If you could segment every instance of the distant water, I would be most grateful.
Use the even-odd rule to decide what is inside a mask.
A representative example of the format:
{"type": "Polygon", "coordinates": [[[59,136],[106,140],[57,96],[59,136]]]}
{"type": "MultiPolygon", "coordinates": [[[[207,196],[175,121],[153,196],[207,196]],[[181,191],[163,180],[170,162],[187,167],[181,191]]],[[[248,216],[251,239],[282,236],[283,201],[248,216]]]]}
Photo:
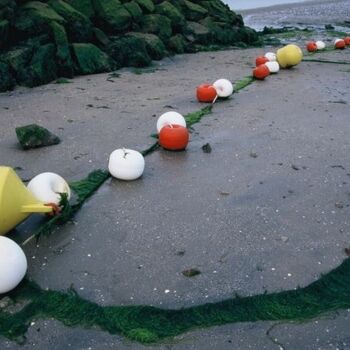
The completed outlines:
{"type": "Polygon", "coordinates": [[[231,9],[235,10],[251,9],[270,6],[275,5],[279,5],[289,3],[294,3],[303,2],[306,0],[223,0],[223,2],[229,5],[231,9]]]}

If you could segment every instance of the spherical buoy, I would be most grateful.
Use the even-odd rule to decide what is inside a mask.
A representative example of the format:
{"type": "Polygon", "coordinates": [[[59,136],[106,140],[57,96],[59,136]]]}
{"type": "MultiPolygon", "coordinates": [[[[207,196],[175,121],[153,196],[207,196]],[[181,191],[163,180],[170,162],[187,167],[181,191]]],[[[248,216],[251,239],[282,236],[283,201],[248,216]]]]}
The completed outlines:
{"type": "Polygon", "coordinates": [[[164,126],[161,130],[159,134],[159,143],[163,148],[167,150],[178,151],[183,150],[187,147],[189,140],[189,134],[188,129],[180,125],[170,124],[171,125],[164,126]]]}
{"type": "Polygon", "coordinates": [[[217,94],[216,90],[214,86],[210,84],[202,84],[196,88],[196,95],[199,102],[206,102],[211,103],[216,99],[217,95],[217,94]]]}
{"type": "Polygon", "coordinates": [[[301,61],[303,56],[302,51],[298,46],[293,44],[289,44],[282,48],[277,51],[277,60],[280,65],[280,67],[285,68],[289,68],[293,66],[298,65],[301,61]]]}
{"type": "Polygon", "coordinates": [[[317,42],[311,41],[307,43],[307,51],[310,52],[316,52],[318,48],[317,49],[317,44],[315,43],[317,42]]]}
{"type": "Polygon", "coordinates": [[[258,66],[267,63],[265,62],[269,62],[269,59],[267,57],[263,56],[258,56],[260,57],[257,57],[255,61],[256,65],[257,68],[258,66]]]}
{"type": "Polygon", "coordinates": [[[170,111],[163,114],[158,118],[157,125],[157,132],[159,133],[162,128],[167,125],[172,124],[181,125],[185,127],[186,127],[186,121],[184,117],[179,113],[174,111],[170,111]]]}
{"type": "Polygon", "coordinates": [[[219,79],[213,83],[213,85],[216,90],[217,95],[222,98],[225,98],[230,96],[233,92],[233,86],[231,82],[229,80],[225,79],[219,79]]]}
{"type": "Polygon", "coordinates": [[[271,74],[272,73],[278,73],[280,69],[280,67],[277,61],[271,61],[264,64],[268,67],[268,68],[271,74]]]}
{"type": "Polygon", "coordinates": [[[270,71],[266,64],[262,64],[264,65],[260,65],[253,70],[253,75],[256,79],[260,80],[264,80],[270,73],[270,71]]]}

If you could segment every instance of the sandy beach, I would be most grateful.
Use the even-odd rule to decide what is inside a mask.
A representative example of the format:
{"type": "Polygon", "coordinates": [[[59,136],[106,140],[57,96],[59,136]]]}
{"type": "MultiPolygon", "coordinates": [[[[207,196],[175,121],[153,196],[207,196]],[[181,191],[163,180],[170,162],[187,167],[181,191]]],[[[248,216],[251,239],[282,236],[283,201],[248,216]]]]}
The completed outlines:
{"type": "MultiPolygon", "coordinates": [[[[303,62],[298,66],[254,83],[225,101],[216,102],[212,112],[193,128],[187,151],[174,153],[160,149],[146,158],[146,169],[142,178],[131,183],[110,178],[83,207],[73,221],[57,229],[53,235],[29,242],[24,248],[29,264],[28,277],[44,288],[65,291],[73,286],[81,297],[101,305],[146,305],[179,309],[209,302],[217,302],[237,294],[245,296],[306,286],[337,266],[346,258],[344,249],[350,245],[349,118],[350,83],[349,64],[303,62]],[[182,271],[196,267],[202,274],[192,278],[185,277],[182,271]],[[212,153],[203,153],[202,145],[211,144],[212,153]]],[[[153,68],[143,70],[121,69],[119,78],[104,74],[77,77],[67,84],[51,84],[31,89],[22,87],[0,95],[0,163],[18,168],[18,173],[25,181],[44,171],[57,172],[69,181],[81,179],[94,169],[106,169],[109,154],[116,148],[125,147],[140,150],[152,145],[157,117],[170,109],[185,114],[204,107],[195,99],[195,89],[199,84],[225,78],[235,82],[250,74],[256,57],[276,48],[252,48],[178,55],[155,63],[153,68]],[[37,122],[62,138],[62,143],[56,146],[28,151],[21,150],[16,140],[15,127],[37,122]]],[[[349,331],[350,311],[345,309],[326,317],[303,323],[247,322],[191,331],[151,346],[156,350],[308,349],[346,349],[350,347],[349,331]]],[[[0,336],[0,348],[13,350],[112,349],[150,349],[123,336],[101,331],[98,327],[69,327],[52,318],[35,320],[31,323],[23,346],[0,336]]],[[[347,20],[350,2],[341,0],[244,12],[248,25],[274,24],[289,25],[309,20],[315,25],[347,20]],[[339,8],[344,12],[329,17],[330,9],[339,8]]],[[[335,61],[350,61],[349,49],[321,54],[314,57],[335,61]]],[[[24,223],[10,237],[20,242],[33,226],[24,223]]]]}

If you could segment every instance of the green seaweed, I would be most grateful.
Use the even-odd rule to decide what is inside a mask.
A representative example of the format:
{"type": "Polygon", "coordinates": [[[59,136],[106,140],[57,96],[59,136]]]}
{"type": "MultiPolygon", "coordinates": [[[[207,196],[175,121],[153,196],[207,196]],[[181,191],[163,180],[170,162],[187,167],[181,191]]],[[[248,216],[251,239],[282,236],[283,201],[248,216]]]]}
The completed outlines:
{"type": "Polygon", "coordinates": [[[68,326],[80,326],[86,328],[96,327],[111,334],[120,334],[132,340],[144,343],[153,343],[169,337],[174,337],[190,330],[210,327],[239,322],[272,321],[307,321],[319,316],[350,307],[350,258],[346,258],[342,264],[306,287],[279,292],[245,297],[236,297],[213,303],[209,303],[181,309],[163,309],[145,305],[127,306],[101,306],[82,298],[72,289],[66,292],[42,289],[35,283],[25,280],[13,291],[8,296],[16,303],[26,305],[16,313],[7,312],[4,309],[0,310],[0,334],[11,340],[21,340],[33,320],[53,318],[68,326]]]}
{"type": "Polygon", "coordinates": [[[236,82],[234,86],[234,92],[238,93],[237,92],[243,89],[255,81],[254,77],[252,76],[247,76],[242,79],[236,82]]]}
{"type": "Polygon", "coordinates": [[[350,64],[350,61],[337,61],[329,60],[315,59],[311,59],[307,58],[309,59],[304,59],[301,61],[306,62],[315,62],[320,63],[335,64],[339,64],[346,65],[350,64]]]}
{"type": "Polygon", "coordinates": [[[203,108],[198,111],[193,112],[186,115],[185,118],[187,125],[189,128],[193,125],[197,123],[205,116],[211,113],[212,111],[212,105],[210,105],[203,108]]]}

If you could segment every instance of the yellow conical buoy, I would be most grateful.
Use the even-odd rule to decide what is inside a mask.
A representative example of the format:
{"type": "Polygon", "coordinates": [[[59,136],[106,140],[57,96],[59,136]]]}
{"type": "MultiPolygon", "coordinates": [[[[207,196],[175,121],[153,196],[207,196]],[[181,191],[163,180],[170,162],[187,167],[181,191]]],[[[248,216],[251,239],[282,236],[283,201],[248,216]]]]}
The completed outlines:
{"type": "Polygon", "coordinates": [[[301,61],[303,57],[303,55],[302,51],[298,46],[293,44],[289,44],[278,50],[276,54],[278,63],[279,63],[282,68],[289,68],[293,66],[298,65],[301,61]]]}
{"type": "Polygon", "coordinates": [[[4,235],[28,217],[32,213],[48,213],[52,212],[52,207],[44,205],[44,204],[36,199],[29,190],[28,190],[12,168],[3,166],[0,166],[0,235],[4,235]]]}

